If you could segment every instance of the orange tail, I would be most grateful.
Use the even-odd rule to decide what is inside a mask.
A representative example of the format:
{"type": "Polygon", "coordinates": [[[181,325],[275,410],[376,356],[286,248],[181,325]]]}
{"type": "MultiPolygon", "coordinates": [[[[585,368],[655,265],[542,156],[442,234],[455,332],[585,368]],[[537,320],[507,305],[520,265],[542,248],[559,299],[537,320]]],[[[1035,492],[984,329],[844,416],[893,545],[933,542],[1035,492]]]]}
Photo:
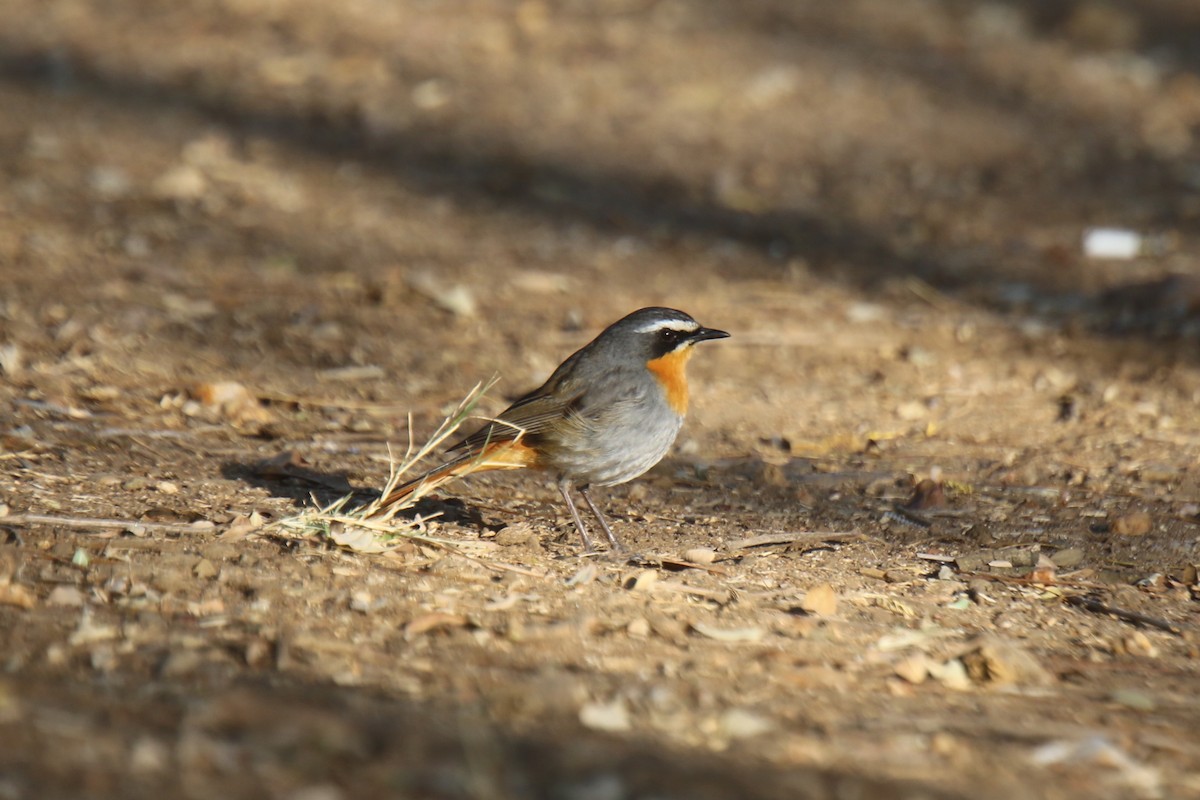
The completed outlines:
{"type": "Polygon", "coordinates": [[[536,451],[518,441],[510,441],[489,443],[481,451],[469,451],[393,489],[381,502],[377,513],[381,513],[423,488],[430,490],[455,478],[478,472],[505,469],[515,469],[536,466],[536,451]]]}

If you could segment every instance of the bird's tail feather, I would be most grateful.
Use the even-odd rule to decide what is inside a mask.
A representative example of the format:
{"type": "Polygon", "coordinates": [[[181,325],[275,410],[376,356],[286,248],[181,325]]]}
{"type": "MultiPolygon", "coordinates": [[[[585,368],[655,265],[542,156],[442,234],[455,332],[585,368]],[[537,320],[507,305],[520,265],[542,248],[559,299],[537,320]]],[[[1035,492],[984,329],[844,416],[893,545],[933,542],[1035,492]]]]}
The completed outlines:
{"type": "Polygon", "coordinates": [[[450,480],[477,472],[505,469],[515,469],[534,466],[537,453],[517,440],[492,443],[474,451],[469,451],[394,488],[379,502],[375,515],[382,515],[406,499],[418,493],[424,495],[450,480]]]}

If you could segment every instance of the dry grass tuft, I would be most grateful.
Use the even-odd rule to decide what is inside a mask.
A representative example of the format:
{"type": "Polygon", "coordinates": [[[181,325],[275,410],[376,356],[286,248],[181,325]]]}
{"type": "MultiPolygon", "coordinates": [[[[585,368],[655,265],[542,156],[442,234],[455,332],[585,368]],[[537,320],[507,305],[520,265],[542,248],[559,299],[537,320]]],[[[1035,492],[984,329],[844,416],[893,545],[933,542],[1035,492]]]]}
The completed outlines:
{"type": "MultiPolygon", "coordinates": [[[[389,477],[377,498],[362,506],[347,508],[352,497],[348,495],[326,506],[313,508],[273,524],[274,532],[289,539],[328,540],[341,547],[361,553],[381,553],[392,549],[408,538],[440,545],[453,544],[428,535],[426,523],[438,515],[395,518],[402,512],[409,510],[444,483],[480,470],[495,467],[497,449],[461,465],[451,474],[411,478],[417,465],[439,449],[458,432],[463,424],[474,418],[472,412],[486,393],[497,382],[494,378],[485,384],[477,384],[442,423],[425,444],[417,449],[412,439],[411,414],[409,427],[410,437],[408,447],[402,460],[391,459],[389,477]],[[406,495],[386,506],[384,500],[410,480],[418,481],[406,495]]],[[[520,441],[523,431],[519,431],[511,446],[520,441]]]]}

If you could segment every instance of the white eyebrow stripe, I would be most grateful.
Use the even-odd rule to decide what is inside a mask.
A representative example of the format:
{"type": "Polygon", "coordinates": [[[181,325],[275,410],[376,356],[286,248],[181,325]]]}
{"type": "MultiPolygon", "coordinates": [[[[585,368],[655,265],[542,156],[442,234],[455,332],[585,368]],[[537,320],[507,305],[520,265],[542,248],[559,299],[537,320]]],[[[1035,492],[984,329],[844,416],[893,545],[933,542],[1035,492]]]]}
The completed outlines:
{"type": "Polygon", "coordinates": [[[670,319],[665,320],[659,320],[648,324],[638,329],[637,333],[648,333],[666,329],[690,333],[699,329],[699,324],[693,321],[670,319]]]}

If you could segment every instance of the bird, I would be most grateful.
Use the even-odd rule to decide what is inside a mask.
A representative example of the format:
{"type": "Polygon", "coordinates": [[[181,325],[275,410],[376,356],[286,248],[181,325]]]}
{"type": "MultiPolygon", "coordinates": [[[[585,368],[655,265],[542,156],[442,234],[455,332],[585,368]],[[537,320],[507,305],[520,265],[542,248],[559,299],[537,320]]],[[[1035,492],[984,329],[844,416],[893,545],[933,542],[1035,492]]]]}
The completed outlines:
{"type": "Polygon", "coordinates": [[[684,421],[688,405],[686,366],[697,343],[730,337],[727,331],[704,327],[686,312],[664,307],[647,307],[635,311],[606,327],[597,337],[567,358],[541,386],[516,399],[508,408],[448,449],[455,457],[392,490],[380,503],[381,511],[404,499],[424,483],[482,470],[529,468],[552,474],[582,541],[584,553],[595,553],[595,546],[571,493],[576,489],[593,514],[613,552],[627,553],[592,497],[589,489],[621,484],[637,478],[659,462],[670,449],[684,421]]]}

